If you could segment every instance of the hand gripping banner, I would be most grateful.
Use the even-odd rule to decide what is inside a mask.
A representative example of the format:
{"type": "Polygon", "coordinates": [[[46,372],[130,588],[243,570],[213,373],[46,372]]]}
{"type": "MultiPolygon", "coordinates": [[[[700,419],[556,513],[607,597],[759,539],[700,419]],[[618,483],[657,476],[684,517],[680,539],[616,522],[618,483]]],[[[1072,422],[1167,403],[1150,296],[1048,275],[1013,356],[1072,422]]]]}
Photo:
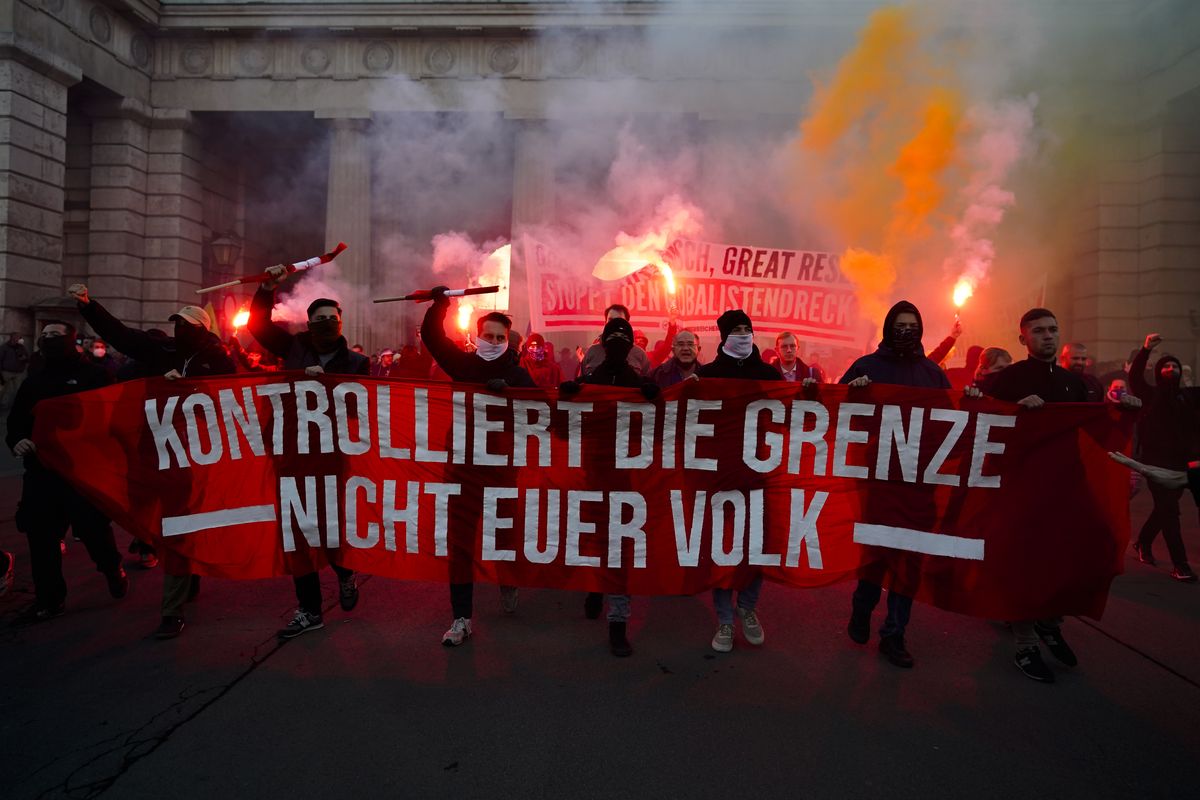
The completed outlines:
{"type": "Polygon", "coordinates": [[[34,439],[41,457],[121,525],[203,574],[242,579],[302,573],[331,561],[372,574],[417,580],[476,580],[514,585],[654,595],[695,593],[714,586],[742,586],[759,570],[776,583],[811,587],[862,576],[948,610],[999,619],[1026,619],[1052,614],[1100,615],[1128,539],[1128,475],[1105,454],[1128,448],[1130,416],[1103,405],[1057,405],[1029,411],[996,401],[878,384],[865,388],[710,380],[684,382],[649,402],[634,390],[587,386],[571,398],[536,389],[493,393],[472,385],[278,374],[172,381],[151,379],[45,401],[37,407],[34,439]]]}

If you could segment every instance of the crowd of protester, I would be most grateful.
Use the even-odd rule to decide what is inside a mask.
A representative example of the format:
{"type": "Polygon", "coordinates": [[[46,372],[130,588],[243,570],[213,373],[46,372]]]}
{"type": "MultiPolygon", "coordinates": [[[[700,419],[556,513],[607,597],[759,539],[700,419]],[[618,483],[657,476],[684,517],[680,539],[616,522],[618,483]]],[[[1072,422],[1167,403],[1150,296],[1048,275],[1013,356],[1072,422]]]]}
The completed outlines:
{"type": "MultiPolygon", "coordinates": [[[[452,339],[444,330],[449,303],[445,287],[436,287],[420,330],[420,343],[366,354],[342,336],[342,310],[336,299],[322,297],[309,306],[306,330],[294,334],[272,320],[276,289],[288,276],[279,266],[253,297],[248,326],[250,348],[235,336],[222,343],[207,311],[187,305],[167,320],[173,329],[132,330],[116,319],[78,283],[68,290],[95,336],[82,338],[71,323],[45,320],[34,354],[15,333],[0,351],[1,403],[9,407],[7,444],[25,463],[25,480],[16,524],[28,537],[36,599],[29,618],[38,622],[64,613],[67,588],[62,576],[63,539],[69,528],[85,546],[114,599],[124,598],[130,585],[108,519],[40,461],[31,438],[38,400],[143,377],[178,378],[276,370],[476,383],[498,392],[510,387],[544,387],[570,397],[590,385],[630,387],[653,399],[664,388],[686,381],[713,378],[820,383],[830,380],[813,353],[808,364],[800,357],[801,338],[784,331],[764,353],[755,344],[754,321],[742,310],[725,311],[716,322],[720,337],[709,353],[697,333],[679,327],[673,315],[662,339],[654,344],[633,325],[628,308],[616,304],[605,310],[602,332],[589,348],[558,348],[538,332],[520,338],[508,316],[494,311],[477,318],[473,338],[452,339]]],[[[888,312],[878,348],[852,362],[837,382],[855,387],[878,383],[959,391],[970,397],[990,396],[1032,411],[1048,403],[1111,403],[1138,415],[1134,460],[1117,455],[1149,480],[1155,507],[1133,543],[1139,560],[1154,566],[1153,543],[1161,533],[1172,561],[1171,578],[1196,582],[1182,539],[1179,502],[1190,479],[1196,492],[1196,459],[1200,436],[1200,390],[1193,388],[1179,358],[1163,354],[1149,371],[1147,366],[1162,337],[1149,335],[1119,372],[1095,378],[1086,345],[1074,341],[1061,346],[1057,316],[1045,308],[1032,309],[1020,319],[1018,341],[1026,351],[1021,361],[1003,346],[969,348],[963,367],[944,367],[963,330],[959,324],[927,354],[922,317],[914,304],[902,300],[888,312]]],[[[1078,659],[1063,637],[1061,616],[1011,621],[1016,665],[1030,678],[1051,683],[1055,676],[1040,655],[1043,644],[1061,665],[1074,666],[1078,659]]],[[[716,588],[712,593],[717,625],[710,647],[719,652],[732,651],[738,627],[747,645],[762,646],[766,635],[757,611],[763,582],[760,575],[738,592],[716,588]]],[[[184,605],[199,594],[199,578],[190,574],[187,560],[135,541],[139,565],[147,570],[161,563],[164,574],[162,612],[156,638],[171,639],[184,631],[184,605]]],[[[889,590],[878,648],[890,663],[908,669],[916,663],[904,639],[913,612],[913,599],[889,590]]],[[[448,646],[460,646],[473,634],[472,564],[454,562],[449,588],[452,623],[441,639],[448,646]]],[[[297,612],[278,636],[287,639],[324,627],[319,575],[312,573],[294,577],[297,612]]],[[[611,653],[626,657],[634,651],[628,637],[631,597],[590,593],[584,599],[585,617],[598,618],[607,599],[611,653]]],[[[872,613],[884,595],[884,576],[860,579],[852,594],[847,634],[858,645],[870,641],[872,613]]],[[[336,565],[341,609],[351,611],[360,599],[354,572],[336,565]]],[[[500,586],[501,606],[507,614],[517,610],[518,588],[500,586]]],[[[0,588],[11,584],[13,556],[1,553],[0,588]]]]}

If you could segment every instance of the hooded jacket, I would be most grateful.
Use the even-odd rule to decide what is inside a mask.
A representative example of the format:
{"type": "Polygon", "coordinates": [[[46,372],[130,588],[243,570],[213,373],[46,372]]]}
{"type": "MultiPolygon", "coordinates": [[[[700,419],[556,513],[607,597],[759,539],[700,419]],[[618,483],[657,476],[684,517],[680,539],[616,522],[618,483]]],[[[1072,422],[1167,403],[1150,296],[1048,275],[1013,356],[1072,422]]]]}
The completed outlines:
{"type": "Polygon", "coordinates": [[[143,364],[148,374],[160,376],[174,369],[186,377],[199,377],[236,373],[236,366],[225,347],[215,334],[205,330],[201,346],[192,354],[182,353],[174,337],[160,337],[127,327],[113,316],[97,301],[93,300],[86,304],[77,304],[80,313],[102,340],[119,352],[143,364]]]}
{"type": "Polygon", "coordinates": [[[1182,387],[1177,380],[1169,384],[1161,379],[1160,370],[1169,361],[1180,363],[1174,356],[1166,355],[1158,359],[1154,367],[1155,385],[1150,385],[1145,378],[1145,370],[1151,351],[1142,348],[1130,366],[1129,379],[1130,390],[1144,402],[1138,422],[1139,459],[1151,465],[1178,470],[1186,470],[1188,463],[1200,450],[1200,387],[1182,387]]]}
{"type": "Polygon", "coordinates": [[[467,383],[484,384],[493,379],[504,379],[509,386],[531,388],[536,386],[526,370],[520,366],[517,353],[510,348],[493,361],[487,361],[475,354],[461,351],[444,332],[444,322],[450,303],[445,297],[434,301],[426,313],[422,323],[420,334],[426,350],[430,353],[437,364],[453,381],[467,383]]]}
{"type": "Polygon", "coordinates": [[[882,339],[875,352],[858,358],[842,377],[839,383],[846,384],[859,377],[864,375],[874,382],[914,387],[949,389],[951,385],[946,375],[937,364],[925,356],[920,340],[923,335],[923,323],[919,310],[909,301],[899,301],[888,311],[884,322],[882,339]],[[918,326],[918,342],[912,353],[902,353],[895,349],[893,338],[893,327],[896,317],[905,311],[916,315],[918,326]]]}
{"type": "Polygon", "coordinates": [[[321,355],[313,342],[311,332],[305,331],[294,335],[277,324],[271,318],[275,301],[273,289],[259,288],[254,295],[251,305],[248,328],[257,341],[272,354],[283,359],[283,370],[299,370],[311,366],[322,366],[326,373],[348,375],[370,375],[370,361],[367,356],[351,351],[344,336],[338,338],[332,357],[322,365],[321,355]]]}

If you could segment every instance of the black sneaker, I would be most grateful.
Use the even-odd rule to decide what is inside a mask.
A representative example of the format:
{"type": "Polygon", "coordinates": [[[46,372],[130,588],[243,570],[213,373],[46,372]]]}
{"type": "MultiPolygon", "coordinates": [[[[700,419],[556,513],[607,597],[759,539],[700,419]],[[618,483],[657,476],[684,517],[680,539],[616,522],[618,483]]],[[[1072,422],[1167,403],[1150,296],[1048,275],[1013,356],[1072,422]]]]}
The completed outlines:
{"type": "Polygon", "coordinates": [[[322,615],[318,614],[311,614],[299,608],[290,623],[284,628],[277,631],[277,637],[285,641],[307,632],[319,629],[324,627],[322,615]]]}
{"type": "Polygon", "coordinates": [[[1032,680],[1048,683],[1055,683],[1055,675],[1045,663],[1041,657],[1039,648],[1035,646],[1026,649],[1018,650],[1014,658],[1014,662],[1023,673],[1032,680]]]}
{"type": "Polygon", "coordinates": [[[1137,556],[1140,563],[1155,567],[1157,563],[1149,547],[1143,547],[1136,540],[1133,544],[1133,548],[1137,556]]]}
{"type": "Polygon", "coordinates": [[[585,616],[588,619],[598,619],[602,610],[603,598],[603,594],[591,592],[586,595],[584,604],[585,616]]]}
{"type": "Polygon", "coordinates": [[[627,638],[626,633],[627,624],[623,622],[609,621],[610,648],[613,655],[619,657],[627,657],[632,655],[633,649],[627,638]]]}
{"type": "Polygon", "coordinates": [[[179,636],[184,628],[184,621],[182,617],[174,616],[164,616],[161,620],[160,624],[153,634],[153,638],[162,640],[175,638],[179,636]]]}
{"type": "Polygon", "coordinates": [[[32,617],[34,621],[41,622],[61,616],[65,613],[65,604],[62,602],[52,605],[43,605],[35,606],[32,612],[32,617]]]}
{"type": "Polygon", "coordinates": [[[110,595],[115,599],[120,599],[125,597],[128,593],[130,582],[127,574],[123,568],[119,567],[114,571],[105,573],[106,578],[110,595]]]}
{"type": "Polygon", "coordinates": [[[344,579],[339,579],[339,602],[342,610],[348,612],[353,610],[357,605],[359,598],[359,593],[354,575],[351,575],[344,579]]]}
{"type": "Polygon", "coordinates": [[[847,627],[847,632],[850,638],[855,642],[859,644],[864,644],[868,642],[870,637],[870,614],[861,612],[854,610],[847,627]]]}
{"type": "Polygon", "coordinates": [[[1174,579],[1181,582],[1185,582],[1189,583],[1197,581],[1197,575],[1188,564],[1175,566],[1170,575],[1174,579]]]}
{"type": "Polygon", "coordinates": [[[1053,656],[1062,664],[1072,668],[1078,664],[1078,660],[1073,651],[1062,636],[1061,629],[1047,627],[1035,622],[1035,630],[1041,640],[1048,648],[1053,656]]]}
{"type": "Polygon", "coordinates": [[[897,634],[890,636],[882,637],[879,644],[879,649],[889,662],[898,667],[908,669],[914,667],[914,659],[906,648],[903,635],[897,634]]]}

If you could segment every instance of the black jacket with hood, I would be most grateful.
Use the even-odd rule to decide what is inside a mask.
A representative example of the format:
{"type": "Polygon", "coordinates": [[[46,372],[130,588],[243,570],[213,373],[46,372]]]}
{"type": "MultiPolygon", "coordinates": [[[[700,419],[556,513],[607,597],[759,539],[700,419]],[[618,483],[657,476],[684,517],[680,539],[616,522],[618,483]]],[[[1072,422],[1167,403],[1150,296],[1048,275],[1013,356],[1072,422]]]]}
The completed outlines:
{"type": "Polygon", "coordinates": [[[764,362],[756,345],[752,346],[751,354],[742,359],[736,359],[724,351],[724,346],[731,331],[739,324],[752,325],[750,318],[740,308],[724,312],[717,321],[721,336],[716,356],[712,362],[698,367],[695,373],[702,378],[716,378],[773,381],[783,381],[782,374],[774,367],[764,362]]]}
{"type": "Polygon", "coordinates": [[[1181,387],[1178,379],[1168,384],[1161,376],[1161,369],[1168,361],[1181,362],[1173,356],[1165,355],[1157,360],[1154,368],[1155,384],[1151,386],[1145,379],[1145,368],[1151,352],[1143,348],[1138,353],[1131,365],[1129,375],[1130,389],[1144,402],[1138,423],[1139,459],[1151,465],[1177,470],[1186,470],[1189,461],[1195,457],[1200,446],[1200,387],[1181,387]]]}
{"type": "Polygon", "coordinates": [[[857,378],[865,375],[873,382],[914,387],[950,389],[951,384],[944,371],[934,362],[925,356],[920,340],[924,331],[922,318],[916,306],[909,301],[899,301],[888,311],[884,322],[882,339],[875,352],[858,358],[842,377],[839,383],[846,384],[857,378]],[[918,343],[911,353],[903,353],[894,348],[893,327],[896,317],[905,311],[915,315],[918,323],[918,343]]]}
{"type": "Polygon", "coordinates": [[[294,335],[274,322],[271,317],[274,304],[274,290],[261,288],[256,291],[251,304],[248,328],[257,341],[268,351],[282,359],[284,370],[298,370],[311,366],[323,366],[325,373],[347,375],[370,375],[370,361],[367,356],[351,351],[344,336],[339,337],[331,359],[322,365],[321,356],[312,340],[312,335],[308,330],[294,335]]]}

